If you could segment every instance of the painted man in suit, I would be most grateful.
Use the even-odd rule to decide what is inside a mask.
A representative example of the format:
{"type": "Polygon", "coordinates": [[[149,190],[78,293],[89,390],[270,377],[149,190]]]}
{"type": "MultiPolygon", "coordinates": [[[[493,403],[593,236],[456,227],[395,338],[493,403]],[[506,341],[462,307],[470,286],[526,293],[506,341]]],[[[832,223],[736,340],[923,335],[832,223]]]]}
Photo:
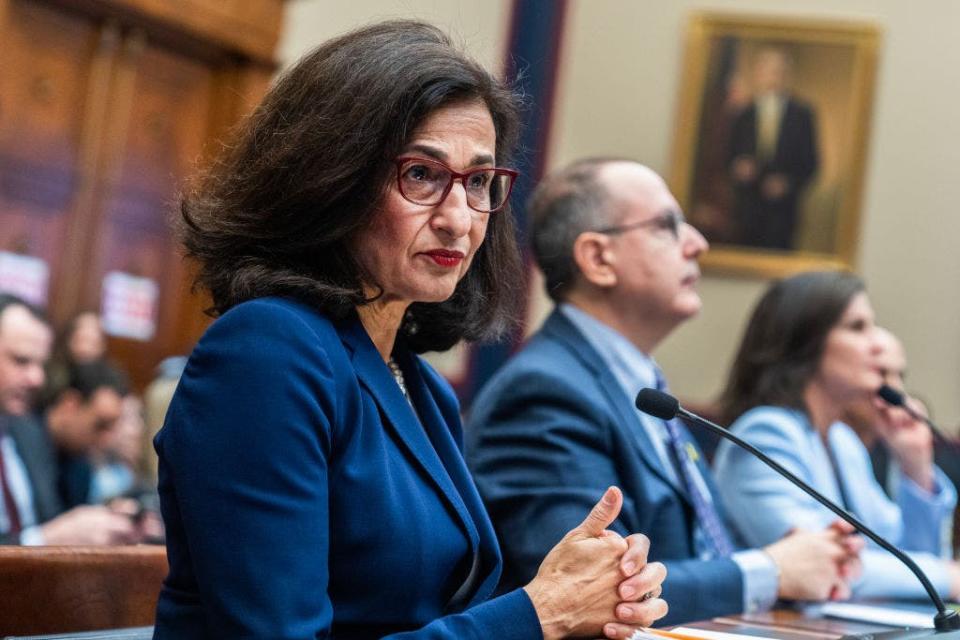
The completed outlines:
{"type": "Polygon", "coordinates": [[[468,432],[468,460],[501,540],[505,561],[503,589],[532,577],[539,557],[566,531],[600,488],[614,483],[624,489],[624,508],[612,528],[622,534],[641,532],[651,538],[650,558],[666,563],[668,574],[663,591],[671,606],[665,624],[768,608],[779,598],[818,600],[847,594],[845,579],[861,543],[839,524],[820,532],[796,532],[763,549],[737,550],[730,537],[710,474],[684,425],[639,414],[632,401],[642,387],[665,387],[662,373],[650,355],[670,332],[700,310],[698,257],[709,248],[701,233],[685,222],[674,198],[658,174],[632,161],[598,159],[577,162],[542,181],[530,202],[533,250],[557,307],[528,345],[498,372],[474,402],[468,432]]]}
{"type": "Polygon", "coordinates": [[[30,414],[34,397],[45,381],[44,367],[49,357],[53,334],[43,314],[32,306],[13,296],[0,294],[0,544],[108,544],[132,541],[136,531],[129,517],[112,512],[104,506],[83,506],[64,512],[57,488],[57,463],[52,447],[42,427],[30,414]]]}
{"type": "Polygon", "coordinates": [[[733,122],[730,139],[729,168],[735,195],[733,216],[734,230],[734,243],[761,248],[787,250],[794,248],[800,198],[818,167],[818,157],[814,111],[809,105],[787,92],[789,61],[783,49],[767,48],[758,53],[754,69],[755,99],[740,112],[733,122]]]}

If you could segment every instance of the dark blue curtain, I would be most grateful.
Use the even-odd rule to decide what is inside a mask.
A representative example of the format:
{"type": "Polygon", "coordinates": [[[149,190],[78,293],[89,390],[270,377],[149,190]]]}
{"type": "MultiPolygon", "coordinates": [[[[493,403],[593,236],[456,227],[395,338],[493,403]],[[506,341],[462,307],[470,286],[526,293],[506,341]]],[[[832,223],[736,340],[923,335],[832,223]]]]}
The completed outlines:
{"type": "MultiPolygon", "coordinates": [[[[511,201],[518,231],[518,240],[524,252],[525,260],[529,261],[525,238],[527,225],[525,203],[533,188],[544,172],[545,152],[550,126],[558,66],[558,60],[567,0],[515,0],[505,62],[504,78],[515,86],[525,99],[524,120],[516,166],[522,173],[514,188],[511,201]]],[[[478,345],[471,351],[468,379],[457,388],[463,406],[467,408],[475,393],[506,360],[518,346],[522,335],[518,334],[499,342],[478,345]]]]}

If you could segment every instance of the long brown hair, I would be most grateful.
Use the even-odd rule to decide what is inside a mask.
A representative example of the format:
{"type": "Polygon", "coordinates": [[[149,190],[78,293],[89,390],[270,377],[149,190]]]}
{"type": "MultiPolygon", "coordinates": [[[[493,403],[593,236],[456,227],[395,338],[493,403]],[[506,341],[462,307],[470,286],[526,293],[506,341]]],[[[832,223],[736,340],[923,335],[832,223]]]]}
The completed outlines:
{"type": "Polygon", "coordinates": [[[804,389],[817,370],[829,332],[840,319],[853,298],[865,289],[863,281],[852,273],[841,271],[823,271],[802,273],[773,283],[761,298],[752,314],[733,363],[726,388],[721,397],[723,420],[728,424],[755,406],[772,405],[807,410],[803,398],[804,389]]]}

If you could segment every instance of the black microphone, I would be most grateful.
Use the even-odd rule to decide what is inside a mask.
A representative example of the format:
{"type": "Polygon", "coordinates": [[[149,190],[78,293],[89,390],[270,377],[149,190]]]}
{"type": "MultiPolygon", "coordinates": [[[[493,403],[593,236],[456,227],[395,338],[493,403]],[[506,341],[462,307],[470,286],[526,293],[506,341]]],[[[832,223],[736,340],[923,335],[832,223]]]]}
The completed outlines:
{"type": "Polygon", "coordinates": [[[955,640],[960,639],[960,615],[955,611],[948,609],[928,578],[912,559],[868,527],[853,515],[824,496],[752,445],[720,426],[682,408],[677,399],[666,393],[650,388],[644,388],[638,393],[635,403],[638,410],[660,419],[669,420],[679,416],[684,419],[702,426],[748,451],[852,526],[861,533],[895,556],[908,567],[921,583],[938,610],[934,618],[935,630],[923,629],[900,630],[871,634],[848,636],[843,638],[865,638],[897,640],[920,638],[930,635],[936,635],[946,640],[946,634],[953,634],[955,640]]]}
{"type": "Polygon", "coordinates": [[[926,424],[935,438],[942,443],[954,448],[960,447],[960,443],[946,436],[928,417],[921,414],[912,407],[906,400],[907,396],[902,392],[888,385],[884,384],[877,390],[877,395],[891,406],[904,409],[909,416],[915,420],[920,421],[926,424]]]}

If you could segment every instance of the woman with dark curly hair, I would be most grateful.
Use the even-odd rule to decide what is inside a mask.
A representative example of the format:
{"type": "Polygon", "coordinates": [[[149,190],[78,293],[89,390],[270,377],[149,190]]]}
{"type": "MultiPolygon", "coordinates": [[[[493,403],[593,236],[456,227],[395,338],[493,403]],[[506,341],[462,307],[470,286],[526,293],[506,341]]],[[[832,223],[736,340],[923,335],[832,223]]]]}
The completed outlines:
{"type": "Polygon", "coordinates": [[[171,570],[159,599],[155,637],[180,639],[216,637],[309,638],[556,638],[574,635],[624,637],[666,613],[659,597],[663,566],[646,562],[647,542],[643,536],[622,537],[605,530],[618,512],[623,496],[611,487],[586,518],[548,553],[536,578],[525,587],[490,600],[503,564],[493,529],[462,458],[462,428],[451,388],[416,354],[498,334],[511,325],[510,303],[519,298],[521,277],[508,199],[516,172],[500,166],[508,161],[517,135],[517,107],[514,95],[428,24],[389,21],[358,30],[320,46],[281,78],[221,157],[182,201],[179,231],[188,254],[199,263],[197,283],[211,293],[216,320],[191,355],[155,446],[160,456],[159,482],[171,570]]]}

